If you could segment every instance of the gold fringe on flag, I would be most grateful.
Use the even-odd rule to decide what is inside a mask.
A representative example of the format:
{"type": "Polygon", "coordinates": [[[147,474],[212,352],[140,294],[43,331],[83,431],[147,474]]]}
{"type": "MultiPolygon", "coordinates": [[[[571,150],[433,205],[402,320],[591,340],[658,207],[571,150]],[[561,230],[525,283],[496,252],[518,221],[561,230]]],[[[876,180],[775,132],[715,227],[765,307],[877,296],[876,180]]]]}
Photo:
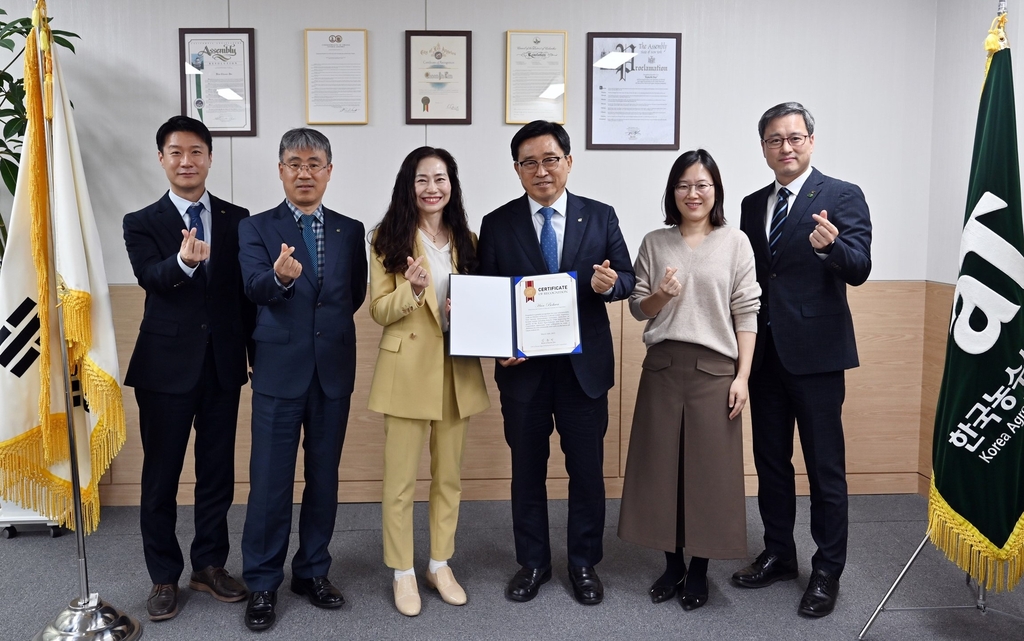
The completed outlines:
{"type": "Polygon", "coordinates": [[[1013,531],[1003,547],[998,548],[967,520],[950,507],[935,486],[933,477],[930,490],[929,513],[929,536],[933,544],[946,554],[947,558],[989,590],[1012,590],[1021,580],[1024,575],[1024,515],[1019,519],[1013,531]]]}
{"type": "Polygon", "coordinates": [[[24,77],[27,120],[26,144],[22,151],[23,162],[20,170],[29,172],[32,256],[37,278],[38,306],[40,325],[40,356],[39,360],[41,387],[39,402],[44,460],[49,465],[69,458],[69,445],[65,430],[59,429],[51,419],[50,375],[52,354],[50,348],[51,309],[50,304],[52,287],[49,250],[50,224],[48,207],[49,199],[49,185],[47,167],[47,153],[40,83],[38,75],[39,64],[36,33],[33,29],[27,37],[25,50],[26,60],[24,77]]]}

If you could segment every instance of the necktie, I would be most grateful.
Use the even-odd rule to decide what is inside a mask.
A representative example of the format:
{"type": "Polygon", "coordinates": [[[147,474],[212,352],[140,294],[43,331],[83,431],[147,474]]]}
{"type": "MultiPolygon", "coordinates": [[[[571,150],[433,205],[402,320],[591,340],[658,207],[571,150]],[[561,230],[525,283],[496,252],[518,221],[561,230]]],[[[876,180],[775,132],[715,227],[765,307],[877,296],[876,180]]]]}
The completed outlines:
{"type": "Polygon", "coordinates": [[[543,257],[549,273],[556,273],[559,271],[557,238],[552,224],[552,220],[555,210],[549,207],[542,207],[539,211],[545,218],[542,228],[540,238],[540,244],[543,257]]]}
{"type": "Polygon", "coordinates": [[[186,212],[189,217],[189,229],[196,228],[196,240],[204,240],[204,229],[201,217],[201,213],[203,209],[203,205],[200,203],[193,203],[187,208],[186,212]]]}
{"type": "Polygon", "coordinates": [[[791,193],[787,188],[783,187],[779,191],[770,226],[769,240],[769,244],[772,256],[775,257],[777,244],[782,234],[783,226],[788,215],[788,199],[791,193]]]}
{"type": "Polygon", "coordinates": [[[318,273],[319,269],[318,260],[317,243],[315,231],[313,227],[314,215],[304,215],[301,216],[303,225],[302,232],[305,245],[310,258],[314,276],[318,277],[318,273]]]}

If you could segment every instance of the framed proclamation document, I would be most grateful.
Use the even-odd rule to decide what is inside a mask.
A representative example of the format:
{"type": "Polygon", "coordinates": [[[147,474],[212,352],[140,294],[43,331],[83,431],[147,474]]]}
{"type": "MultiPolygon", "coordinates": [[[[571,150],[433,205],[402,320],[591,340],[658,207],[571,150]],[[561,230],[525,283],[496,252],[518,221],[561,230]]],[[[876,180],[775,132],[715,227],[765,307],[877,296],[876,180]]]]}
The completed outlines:
{"type": "Polygon", "coordinates": [[[451,302],[449,341],[451,356],[511,357],[525,358],[582,352],[579,321],[576,272],[516,277],[475,276],[452,274],[449,281],[449,295],[451,302]]]}
{"type": "Polygon", "coordinates": [[[305,60],[306,120],[308,124],[368,124],[368,112],[367,30],[363,29],[305,29],[305,60]]]}
{"type": "Polygon", "coordinates": [[[181,72],[181,113],[204,122],[213,136],[257,136],[255,97],[254,42],[254,28],[180,28],[179,33],[181,72]]]}
{"type": "Polygon", "coordinates": [[[659,33],[588,33],[587,132],[587,149],[679,150],[680,87],[679,83],[681,34],[659,33]]]}
{"type": "Polygon", "coordinates": [[[543,120],[565,124],[566,52],[566,31],[508,31],[506,47],[506,124],[525,124],[535,120],[543,120]]]}
{"type": "Polygon", "coordinates": [[[471,64],[472,52],[471,31],[406,31],[406,124],[471,124],[472,117],[471,64]]]}

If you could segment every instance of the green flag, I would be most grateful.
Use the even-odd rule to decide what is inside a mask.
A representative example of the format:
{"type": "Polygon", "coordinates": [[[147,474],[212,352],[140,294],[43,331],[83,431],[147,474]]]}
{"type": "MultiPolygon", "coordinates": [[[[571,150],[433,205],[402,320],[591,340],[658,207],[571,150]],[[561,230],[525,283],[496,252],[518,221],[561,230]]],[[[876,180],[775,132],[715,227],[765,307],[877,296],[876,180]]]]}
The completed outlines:
{"type": "MultiPolygon", "coordinates": [[[[933,473],[929,507],[930,539],[956,564],[989,589],[1011,589],[1021,580],[1024,545],[1024,309],[1024,241],[1011,57],[1004,38],[993,47],[992,35],[986,42],[990,57],[979,109],[963,233],[959,253],[960,268],[954,296],[943,378],[938,399],[933,447],[933,473]]],[[[992,31],[1001,36],[1005,16],[999,17],[992,31]]]]}

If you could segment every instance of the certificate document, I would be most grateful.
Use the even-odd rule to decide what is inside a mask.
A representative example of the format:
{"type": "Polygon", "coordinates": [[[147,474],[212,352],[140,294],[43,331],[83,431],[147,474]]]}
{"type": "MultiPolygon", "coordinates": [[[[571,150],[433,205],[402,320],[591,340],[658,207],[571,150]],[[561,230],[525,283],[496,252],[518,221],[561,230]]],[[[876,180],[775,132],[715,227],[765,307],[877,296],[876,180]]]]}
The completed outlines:
{"type": "Polygon", "coordinates": [[[546,32],[529,32],[507,31],[506,124],[524,124],[538,119],[565,124],[565,101],[566,31],[546,32]]]}
{"type": "Polygon", "coordinates": [[[449,284],[451,307],[449,338],[450,354],[454,356],[511,357],[529,358],[548,355],[580,353],[582,349],[579,326],[576,272],[510,278],[451,274],[449,284]]]}
{"type": "Polygon", "coordinates": [[[528,357],[559,354],[578,353],[581,347],[577,301],[576,272],[568,272],[515,278],[516,339],[517,357],[528,357]]]}
{"type": "Polygon", "coordinates": [[[367,31],[363,29],[348,30],[342,29],[306,29],[305,33],[306,43],[306,103],[308,124],[367,124],[367,31]]]}

